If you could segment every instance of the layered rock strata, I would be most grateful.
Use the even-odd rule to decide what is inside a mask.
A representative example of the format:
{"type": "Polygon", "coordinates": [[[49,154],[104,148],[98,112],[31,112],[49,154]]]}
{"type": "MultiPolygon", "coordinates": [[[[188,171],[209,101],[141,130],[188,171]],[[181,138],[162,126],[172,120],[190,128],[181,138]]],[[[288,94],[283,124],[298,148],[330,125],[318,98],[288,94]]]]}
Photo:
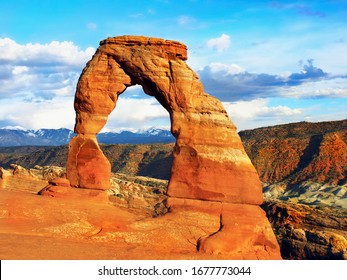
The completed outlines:
{"type": "Polygon", "coordinates": [[[106,123],[108,117],[115,107],[119,96],[129,87],[137,84],[142,86],[145,93],[155,98],[169,113],[171,121],[171,131],[176,139],[173,155],[173,161],[168,189],[169,200],[167,205],[172,209],[185,209],[179,206],[189,205],[210,211],[222,216],[221,227],[217,233],[212,232],[199,241],[198,248],[202,251],[212,253],[223,253],[236,251],[253,252],[253,258],[279,258],[279,248],[265,216],[259,206],[262,202],[262,190],[258,175],[243,147],[234,125],[230,120],[220,101],[204,92],[203,86],[195,72],[185,62],[187,55],[186,45],[174,41],[138,36],[122,36],[104,40],[83,71],[77,86],[74,105],[76,113],[75,131],[78,135],[70,141],[67,168],[67,176],[72,186],[87,189],[95,189],[104,190],[109,188],[110,165],[98,146],[96,135],[106,123]],[[241,242],[238,247],[234,242],[241,242]],[[234,241],[233,236],[237,237],[234,241]]]}
{"type": "Polygon", "coordinates": [[[283,258],[288,259],[320,259],[331,260],[335,259],[340,260],[342,259],[347,260],[347,210],[330,207],[315,207],[299,204],[294,204],[281,202],[267,201],[262,206],[266,213],[277,234],[277,238],[281,246],[281,250],[283,258]]]}

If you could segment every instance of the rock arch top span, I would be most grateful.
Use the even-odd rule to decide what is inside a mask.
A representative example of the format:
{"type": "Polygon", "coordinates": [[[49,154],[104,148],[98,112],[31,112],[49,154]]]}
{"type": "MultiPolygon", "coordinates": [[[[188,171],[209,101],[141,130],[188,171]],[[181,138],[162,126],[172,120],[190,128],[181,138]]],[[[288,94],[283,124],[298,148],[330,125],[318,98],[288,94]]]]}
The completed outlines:
{"type": "Polygon", "coordinates": [[[219,100],[205,93],[199,78],[185,62],[187,58],[187,47],[179,42],[139,36],[122,36],[104,40],[83,71],[78,83],[75,98],[76,121],[75,132],[79,135],[71,141],[67,168],[68,178],[73,185],[82,188],[109,189],[110,165],[99,149],[95,136],[104,126],[109,115],[115,107],[119,95],[125,91],[127,87],[137,84],[142,86],[146,94],[154,96],[169,113],[171,121],[171,131],[176,139],[170,182],[168,188],[168,195],[172,197],[237,203],[260,204],[262,200],[261,185],[256,171],[244,150],[236,129],[219,100]]]}

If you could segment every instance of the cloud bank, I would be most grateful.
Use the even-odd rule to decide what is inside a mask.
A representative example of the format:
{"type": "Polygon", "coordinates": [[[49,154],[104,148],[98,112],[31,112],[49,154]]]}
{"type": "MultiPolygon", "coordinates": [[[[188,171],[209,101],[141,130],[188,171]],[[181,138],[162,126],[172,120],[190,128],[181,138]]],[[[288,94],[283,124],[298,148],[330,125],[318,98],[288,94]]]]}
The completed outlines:
{"type": "Polygon", "coordinates": [[[274,106],[269,105],[269,99],[263,98],[259,98],[252,100],[248,101],[226,102],[222,102],[228,114],[231,119],[239,128],[243,129],[247,129],[254,128],[255,124],[258,126],[265,126],[270,125],[276,123],[287,123],[290,118],[292,121],[301,120],[305,117],[303,108],[294,108],[294,109],[284,105],[274,106]]]}
{"type": "Polygon", "coordinates": [[[29,100],[42,100],[51,99],[57,96],[73,96],[75,85],[81,71],[87,62],[95,51],[92,47],[82,50],[71,42],[60,42],[54,41],[47,44],[28,44],[22,45],[8,38],[0,39],[0,99],[11,97],[19,97],[29,100]]]}
{"type": "MultiPolygon", "coordinates": [[[[96,49],[90,48],[83,50],[71,42],[59,42],[55,41],[47,44],[20,44],[9,38],[2,38],[0,42],[0,97],[1,101],[0,120],[0,127],[11,125],[18,125],[29,129],[52,128],[66,127],[72,129],[74,125],[75,115],[73,104],[75,89],[78,79],[84,66],[94,53],[96,49]]],[[[155,126],[156,122],[168,127],[170,121],[168,113],[155,99],[145,95],[140,86],[134,86],[126,90],[119,99],[117,103],[117,108],[110,116],[107,126],[113,130],[119,130],[119,128],[129,129],[140,126],[155,126]]]]}
{"type": "Polygon", "coordinates": [[[300,98],[313,98],[336,97],[347,97],[347,76],[336,76],[330,75],[321,69],[313,65],[313,59],[308,59],[306,63],[300,62],[302,69],[300,72],[287,75],[275,75],[264,73],[250,73],[244,70],[239,66],[234,64],[230,65],[226,65],[221,63],[212,63],[198,71],[199,76],[203,83],[206,91],[224,101],[237,101],[242,100],[247,101],[259,98],[266,98],[282,96],[300,98]]]}

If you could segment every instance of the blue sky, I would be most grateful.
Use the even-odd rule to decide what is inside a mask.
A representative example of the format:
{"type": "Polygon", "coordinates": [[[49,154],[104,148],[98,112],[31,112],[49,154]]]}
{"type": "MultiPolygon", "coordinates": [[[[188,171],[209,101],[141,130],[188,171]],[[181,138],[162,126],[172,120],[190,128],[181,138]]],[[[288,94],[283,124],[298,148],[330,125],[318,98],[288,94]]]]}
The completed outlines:
{"type": "MultiPolygon", "coordinates": [[[[87,1],[61,0],[0,1],[0,127],[19,126],[30,129],[67,127],[72,129],[74,124],[73,100],[76,83],[83,68],[95,51],[101,39],[127,34],[151,36],[180,41],[188,46],[188,63],[198,74],[207,92],[220,99],[239,130],[298,121],[322,121],[347,119],[347,1],[336,0],[300,1],[255,1],[227,0],[223,1],[197,0],[178,1],[174,0],[122,1],[101,0],[87,1]]],[[[120,97],[116,108],[110,117],[105,130],[142,129],[155,126],[166,127],[170,125],[167,112],[151,97],[145,95],[139,86],[128,88],[120,97]]]]}

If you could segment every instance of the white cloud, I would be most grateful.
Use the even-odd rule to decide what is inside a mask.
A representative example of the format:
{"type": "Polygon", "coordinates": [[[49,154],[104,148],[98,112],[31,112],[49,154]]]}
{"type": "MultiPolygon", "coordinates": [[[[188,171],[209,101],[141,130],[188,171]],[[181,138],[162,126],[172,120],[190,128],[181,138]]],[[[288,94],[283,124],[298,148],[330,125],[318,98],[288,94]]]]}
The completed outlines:
{"type": "Polygon", "coordinates": [[[9,38],[0,39],[0,64],[8,63],[27,66],[34,66],[51,65],[74,66],[81,67],[89,60],[96,50],[92,47],[82,50],[72,42],[65,41],[61,42],[57,41],[53,41],[47,44],[31,43],[23,45],[17,43],[13,40],[9,38]]]}
{"type": "MultiPolygon", "coordinates": [[[[75,119],[75,113],[73,107],[73,97],[78,78],[85,64],[94,52],[93,47],[82,50],[71,42],[52,42],[48,44],[19,44],[8,38],[0,39],[0,95],[1,101],[0,120],[1,126],[12,125],[18,125],[29,129],[52,128],[58,128],[62,127],[73,128],[75,119]]],[[[107,127],[114,128],[133,128],[138,129],[151,126],[170,126],[169,113],[153,98],[148,98],[143,94],[140,85],[128,88],[127,93],[122,94],[117,103],[117,107],[110,116],[107,127]]]]}
{"type": "Polygon", "coordinates": [[[82,69],[95,51],[94,47],[82,50],[71,42],[60,42],[56,41],[46,44],[19,44],[13,40],[8,38],[4,38],[0,40],[0,69],[2,73],[0,75],[0,99],[18,96],[28,99],[36,98],[51,99],[57,96],[71,96],[74,94],[75,86],[82,69]]]}
{"type": "Polygon", "coordinates": [[[14,67],[10,68],[13,75],[10,76],[6,79],[0,79],[0,99],[4,98],[20,96],[26,99],[51,99],[57,96],[73,96],[76,84],[79,76],[79,72],[71,72],[45,73],[45,69],[40,73],[30,68],[26,69],[15,65],[14,67]]]}
{"type": "Polygon", "coordinates": [[[78,78],[83,68],[94,52],[94,48],[81,49],[72,42],[61,42],[55,41],[45,44],[32,43],[24,44],[20,44],[9,38],[1,38],[0,43],[0,120],[1,124],[10,124],[19,125],[29,129],[50,128],[57,128],[64,127],[73,128],[75,116],[73,108],[73,97],[78,78]]]}
{"type": "Polygon", "coordinates": [[[279,90],[279,94],[284,97],[301,98],[325,98],[329,97],[334,98],[347,98],[347,78],[337,77],[333,77],[331,78],[313,82],[305,82],[297,86],[286,87],[279,90]]]}
{"type": "Polygon", "coordinates": [[[220,75],[225,76],[229,75],[238,74],[244,72],[244,69],[238,65],[236,64],[225,64],[217,62],[213,62],[209,64],[210,73],[213,75],[220,75]]]}
{"type": "Polygon", "coordinates": [[[221,52],[227,49],[230,45],[230,36],[226,34],[223,33],[220,37],[216,38],[215,38],[208,40],[207,45],[210,48],[214,48],[219,52],[221,52]]]}
{"type": "MultiPolygon", "coordinates": [[[[1,106],[0,115],[0,122],[1,126],[14,125],[20,126],[29,129],[52,128],[59,128],[63,127],[73,129],[75,120],[75,112],[73,106],[73,98],[58,97],[53,100],[46,100],[43,102],[28,102],[18,99],[13,99],[3,100],[7,105],[1,106]]],[[[125,98],[121,95],[118,100],[116,107],[110,115],[107,123],[103,131],[134,130],[157,126],[169,128],[170,122],[169,113],[158,103],[154,97],[143,99],[125,98]]],[[[126,92],[122,94],[128,94],[126,92]]]]}
{"type": "MultiPolygon", "coordinates": [[[[1,126],[10,125],[18,125],[28,128],[37,129],[47,127],[55,128],[64,127],[73,128],[75,116],[73,108],[73,97],[77,81],[83,67],[95,51],[93,48],[81,49],[72,42],[59,42],[55,41],[47,44],[19,44],[8,38],[0,39],[0,116],[0,122],[1,126]]],[[[256,127],[303,120],[307,117],[304,113],[306,109],[296,109],[287,104],[283,104],[276,106],[269,106],[270,97],[283,97],[288,99],[338,97],[347,98],[347,78],[343,76],[339,77],[325,76],[319,77],[315,80],[310,80],[309,74],[304,80],[301,74],[295,80],[290,72],[286,76],[250,73],[243,69],[242,64],[213,62],[198,72],[207,92],[215,95],[222,100],[231,118],[240,129],[252,128],[256,127]],[[291,78],[293,82],[290,87],[287,83],[291,78]]],[[[106,129],[137,129],[154,126],[170,126],[169,114],[154,98],[150,98],[143,94],[140,85],[129,88],[118,100],[117,107],[111,115],[106,129]]],[[[210,47],[222,51],[231,43],[228,35],[222,34],[221,38],[211,39],[210,47]]]]}
{"type": "Polygon", "coordinates": [[[169,114],[154,97],[142,99],[128,98],[122,96],[125,94],[126,96],[128,89],[127,91],[120,96],[117,102],[116,108],[114,110],[110,115],[105,129],[108,130],[135,129],[140,129],[145,127],[162,126],[170,126],[170,121],[169,114]]]}
{"type": "Polygon", "coordinates": [[[313,65],[313,60],[308,59],[307,62],[303,62],[301,66],[303,69],[302,71],[285,75],[274,75],[263,73],[251,73],[244,70],[238,64],[211,63],[198,71],[199,76],[205,87],[206,91],[224,101],[251,100],[258,98],[280,97],[303,98],[324,98],[328,97],[335,98],[343,98],[347,97],[347,76],[333,76],[328,74],[323,70],[313,65]]]}
{"type": "Polygon", "coordinates": [[[3,100],[6,104],[6,106],[1,106],[0,115],[0,122],[3,123],[14,124],[29,129],[52,128],[65,128],[74,129],[75,113],[73,107],[73,99],[59,98],[54,99],[54,100],[42,102],[26,102],[22,100],[3,100]]]}
{"type": "Polygon", "coordinates": [[[239,130],[250,129],[256,127],[264,126],[273,125],[281,123],[287,123],[292,122],[296,119],[300,121],[303,116],[303,109],[294,109],[284,105],[274,106],[268,106],[269,99],[255,99],[250,101],[223,102],[223,104],[228,113],[228,114],[231,119],[237,126],[239,130]]]}
{"type": "Polygon", "coordinates": [[[278,95],[277,88],[285,83],[284,78],[275,75],[250,73],[244,70],[243,68],[236,64],[226,64],[213,62],[198,71],[199,76],[204,85],[206,91],[211,94],[224,101],[250,100],[257,98],[261,98],[278,95]]]}
{"type": "Polygon", "coordinates": [[[17,75],[23,74],[29,71],[29,68],[26,66],[14,66],[12,70],[12,74],[17,75]]]}

